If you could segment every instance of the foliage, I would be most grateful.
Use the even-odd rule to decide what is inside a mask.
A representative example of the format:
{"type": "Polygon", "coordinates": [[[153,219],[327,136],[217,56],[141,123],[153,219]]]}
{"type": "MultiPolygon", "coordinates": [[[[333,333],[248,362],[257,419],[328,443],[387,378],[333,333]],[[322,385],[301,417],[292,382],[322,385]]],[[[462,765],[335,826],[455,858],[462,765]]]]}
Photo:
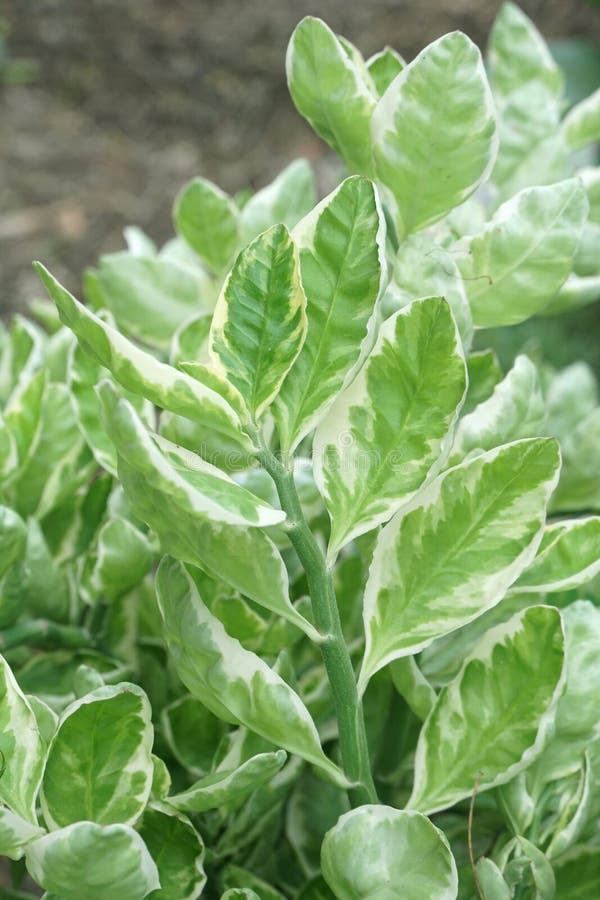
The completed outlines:
{"type": "Polygon", "coordinates": [[[501,9],[491,37],[486,70],[476,46],[460,32],[442,37],[408,64],[389,47],[369,60],[317,18],[304,18],[292,36],[286,62],[294,104],[348,167],[336,188],[318,203],[309,163],[299,159],[244,203],[199,177],[183,188],[174,206],[176,237],[160,250],[138,229],[127,229],[128,250],[103,257],[85,276],[85,306],[37,265],[53,305],[37,305],[38,324],[19,316],[0,336],[0,649],[0,853],[11,859],[16,892],[26,870],[53,900],[228,898],[567,899],[600,896],[600,588],[600,408],[595,377],[584,363],[556,371],[551,361],[520,354],[504,374],[493,352],[473,348],[474,333],[582,307],[600,295],[600,169],[581,165],[577,151],[600,138],[600,92],[563,115],[563,76],[533,24],[510,3],[501,9]]]}

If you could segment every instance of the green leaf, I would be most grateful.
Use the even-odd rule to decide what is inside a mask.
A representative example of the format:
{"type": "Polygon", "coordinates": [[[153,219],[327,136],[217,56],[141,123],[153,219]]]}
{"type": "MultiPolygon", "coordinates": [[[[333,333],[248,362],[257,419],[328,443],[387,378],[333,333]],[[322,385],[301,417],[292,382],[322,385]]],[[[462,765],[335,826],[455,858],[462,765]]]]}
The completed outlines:
{"type": "Polygon", "coordinates": [[[472,352],[467,358],[468,386],[466,399],[462,409],[463,415],[470,413],[475,407],[489,398],[493,393],[495,387],[502,378],[502,370],[494,350],[472,352]]]}
{"type": "Polygon", "coordinates": [[[28,845],[26,857],[28,871],[37,883],[63,900],[104,900],[113,895],[121,900],[142,900],[149,892],[157,890],[160,886],[157,868],[139,834],[130,827],[121,824],[102,826],[89,822],[80,822],[47,835],[28,845]]]}
{"type": "Polygon", "coordinates": [[[552,838],[545,852],[550,861],[558,858],[578,841],[593,811],[592,803],[593,799],[592,795],[594,787],[588,752],[584,752],[582,769],[579,775],[577,787],[572,796],[565,802],[561,803],[562,808],[559,812],[558,822],[554,826],[552,838]]]}
{"type": "Polygon", "coordinates": [[[502,4],[494,23],[490,38],[489,49],[489,58],[490,78],[494,91],[500,98],[504,98],[531,81],[540,81],[558,98],[562,96],[563,84],[563,75],[544,40],[532,22],[520,8],[510,1],[502,4]]]}
{"type": "Polygon", "coordinates": [[[326,833],[335,825],[340,816],[351,808],[347,795],[335,786],[325,782],[307,769],[293,788],[286,805],[285,820],[285,834],[299,861],[305,874],[310,877],[318,875],[321,871],[320,856],[322,843],[326,833]]]}
{"type": "Polygon", "coordinates": [[[362,689],[375,672],[400,656],[413,655],[438,637],[461,627],[496,605],[519,575],[533,559],[542,536],[546,505],[558,478],[559,460],[557,443],[548,439],[533,439],[512,443],[481,455],[449,470],[427,486],[380,532],[365,591],[364,616],[366,639],[365,657],[359,681],[362,689]]]}
{"type": "Polygon", "coordinates": [[[598,477],[600,462],[600,408],[595,408],[589,414],[582,417],[574,423],[571,432],[561,437],[561,450],[563,461],[560,481],[551,505],[553,512],[564,511],[571,513],[579,511],[586,512],[593,509],[600,509],[600,483],[598,477]]]}
{"type": "Polygon", "coordinates": [[[233,770],[219,770],[197,781],[184,791],[168,797],[168,803],[181,811],[189,813],[201,813],[207,810],[225,807],[232,809],[237,808],[253,790],[263,783],[272,779],[285,763],[287,757],[284,751],[279,751],[260,754],[252,757],[233,770]]]}
{"type": "Polygon", "coordinates": [[[458,889],[458,878],[455,863],[445,835],[424,816],[413,811],[399,810],[384,805],[368,805],[352,810],[341,817],[335,827],[326,835],[322,849],[322,865],[324,878],[339,900],[362,900],[367,897],[401,897],[405,900],[456,900],[458,889]]]}
{"type": "Polygon", "coordinates": [[[151,756],[153,736],[150,705],[144,692],[137,685],[122,683],[117,685],[101,687],[70,705],[61,716],[58,730],[50,746],[44,774],[41,802],[45,820],[53,830],[83,820],[105,825],[115,823],[132,824],[138,819],[148,800],[152,783],[153,767],[151,756]]]}
{"type": "Polygon", "coordinates": [[[557,703],[564,686],[564,641],[560,613],[552,607],[536,606],[516,615],[506,623],[489,630],[468,657],[455,680],[442,691],[420,734],[415,759],[415,779],[409,806],[430,813],[447,807],[472,794],[479,775],[479,791],[507,782],[524,769],[539,755],[551,731],[557,703]]]}
{"type": "Polygon", "coordinates": [[[155,900],[196,900],[207,882],[203,867],[204,847],[201,837],[188,819],[172,810],[165,803],[154,803],[145,811],[139,830],[141,836],[157,866],[161,887],[150,895],[155,900]]]}
{"type": "Polygon", "coordinates": [[[5,345],[0,355],[0,404],[4,405],[15,388],[30,380],[33,374],[41,367],[43,360],[43,332],[31,322],[20,315],[16,315],[12,321],[5,345]]]}
{"type": "Polygon", "coordinates": [[[0,506],[0,580],[14,563],[23,558],[27,541],[27,527],[21,517],[13,510],[5,506],[0,506]]]}
{"type": "Polygon", "coordinates": [[[504,873],[506,880],[513,888],[525,884],[529,885],[534,900],[553,900],[556,896],[556,885],[552,865],[542,851],[524,837],[519,835],[514,840],[514,847],[516,854],[506,867],[504,873]]]}
{"type": "Polygon", "coordinates": [[[257,420],[273,400],[302,347],[307,330],[306,300],[300,280],[298,254],[285,225],[275,225],[257,238],[242,251],[226,281],[216,305],[210,336],[210,351],[214,366],[241,394],[253,419],[257,420]]]}
{"type": "Polygon", "coordinates": [[[33,374],[29,380],[19,382],[15,390],[11,395],[3,413],[4,423],[14,442],[14,451],[16,455],[15,465],[10,467],[10,480],[14,480],[23,470],[36,451],[40,436],[42,425],[43,407],[47,384],[47,377],[44,369],[33,374]]]}
{"type": "Polygon", "coordinates": [[[71,598],[66,573],[53,558],[39,523],[35,518],[29,518],[28,523],[27,543],[24,557],[15,564],[7,575],[2,585],[1,592],[5,608],[19,608],[37,616],[65,623],[69,617],[71,598]]]}
{"type": "Polygon", "coordinates": [[[191,361],[205,363],[209,363],[208,343],[212,314],[203,314],[189,318],[179,327],[174,334],[172,339],[169,357],[169,361],[172,366],[178,367],[181,362],[191,361]]]}
{"type": "Polygon", "coordinates": [[[456,464],[473,451],[488,451],[501,444],[546,433],[546,411],[537,369],[527,356],[521,355],[515,359],[513,367],[506,376],[494,389],[492,395],[459,421],[449,463],[456,464]]]}
{"type": "Polygon", "coordinates": [[[340,771],[323,753],[315,725],[298,695],[256,655],[244,649],[238,641],[230,637],[204,604],[193,582],[181,564],[167,557],[160,564],[157,575],[157,597],[164,624],[165,638],[179,676],[188,689],[216,715],[228,722],[245,726],[274,744],[311,762],[339,783],[345,783],[340,771]]]}
{"type": "Polygon", "coordinates": [[[9,806],[16,814],[29,823],[37,825],[36,808],[36,800],[41,782],[45,759],[46,747],[40,733],[35,715],[29,703],[18,685],[12,672],[4,658],[0,656],[0,749],[3,771],[0,780],[0,799],[9,806]]]}
{"type": "Polygon", "coordinates": [[[585,517],[550,524],[546,528],[542,542],[534,561],[521,575],[515,587],[521,592],[543,593],[547,592],[571,590],[592,580],[600,571],[600,517],[585,517]]]}
{"type": "Polygon", "coordinates": [[[600,889],[600,861],[597,848],[581,846],[555,865],[556,887],[556,897],[562,900],[588,900],[599,895],[600,889]]]}
{"type": "Polygon", "coordinates": [[[571,271],[582,227],[587,214],[587,197],[579,179],[568,179],[549,186],[525,189],[501,206],[479,235],[472,236],[465,241],[457,261],[464,279],[475,325],[481,327],[493,327],[516,324],[530,317],[548,305],[571,271]]]}
{"type": "Polygon", "coordinates": [[[366,65],[376,90],[379,97],[381,97],[395,78],[406,66],[405,60],[392,47],[385,47],[383,50],[375,54],[367,60],[366,65]]]}
{"type": "Polygon", "coordinates": [[[239,215],[231,198],[215,185],[205,179],[197,177],[184,186],[176,200],[174,210],[174,220],[177,231],[195,252],[215,273],[220,274],[227,269],[238,245],[239,237],[239,215]]]}
{"type": "Polygon", "coordinates": [[[309,122],[318,135],[324,140],[344,159],[350,170],[359,174],[372,175],[372,166],[369,124],[375,101],[361,70],[332,31],[321,19],[306,16],[293,32],[288,48],[286,63],[288,86],[296,108],[309,122]]]}
{"type": "Polygon", "coordinates": [[[371,122],[373,153],[378,178],[386,188],[385,197],[389,201],[400,237],[431,224],[468,198],[489,175],[497,152],[496,123],[493,101],[478,48],[462,32],[452,32],[429,45],[394,79],[376,107],[371,122]]]}
{"type": "Polygon", "coordinates": [[[351,385],[340,394],[315,433],[313,448],[313,463],[317,485],[325,499],[332,523],[328,554],[333,559],[344,544],[389,519],[423,483],[447,449],[447,435],[457,418],[466,385],[465,365],[459,338],[448,304],[441,297],[416,301],[387,320],[381,327],[373,350],[351,385]]]}
{"type": "Polygon", "coordinates": [[[562,126],[566,141],[571,149],[577,149],[586,145],[600,140],[600,88],[572,108],[565,117],[562,126]]]}
{"type": "Polygon", "coordinates": [[[487,900],[511,900],[512,895],[510,889],[497,866],[490,858],[482,857],[476,862],[476,871],[479,884],[483,892],[483,897],[487,900]]]}
{"type": "Polygon", "coordinates": [[[421,720],[425,720],[436,701],[436,693],[421,671],[413,656],[406,656],[393,661],[390,665],[390,672],[393,683],[398,692],[406,701],[413,713],[421,720]]]}
{"type": "Polygon", "coordinates": [[[281,223],[291,230],[301,218],[309,213],[317,201],[314,177],[309,161],[302,159],[296,159],[285,168],[271,183],[254,194],[243,207],[240,218],[240,222],[242,237],[241,242],[244,246],[273,225],[281,223]]]}
{"type": "Polygon", "coordinates": [[[14,860],[20,860],[24,855],[27,844],[45,834],[44,829],[29,823],[6,807],[0,807],[0,854],[14,860]]]}
{"type": "Polygon", "coordinates": [[[90,577],[90,584],[97,596],[103,595],[108,601],[112,601],[126,593],[142,581],[152,567],[156,556],[155,550],[146,535],[124,518],[114,517],[106,520],[98,533],[94,556],[94,564],[90,577]]]}
{"type": "Polygon", "coordinates": [[[298,224],[292,235],[300,253],[301,278],[307,301],[308,331],[300,354],[283,383],[275,404],[275,414],[283,451],[293,451],[303,437],[315,427],[342,388],[351,380],[365,355],[364,344],[368,342],[384,273],[384,224],[375,187],[368,179],[353,177],[347,179],[298,224]]]}
{"type": "Polygon", "coordinates": [[[208,428],[224,434],[249,448],[249,440],[242,432],[238,414],[216,390],[189,376],[157,360],[151,355],[138,348],[88,310],[63,288],[41,264],[36,264],[36,269],[49,294],[56,304],[63,322],[74,332],[84,350],[92,355],[97,361],[110,370],[117,382],[123,387],[150,400],[158,406],[201,423],[208,428]]]}

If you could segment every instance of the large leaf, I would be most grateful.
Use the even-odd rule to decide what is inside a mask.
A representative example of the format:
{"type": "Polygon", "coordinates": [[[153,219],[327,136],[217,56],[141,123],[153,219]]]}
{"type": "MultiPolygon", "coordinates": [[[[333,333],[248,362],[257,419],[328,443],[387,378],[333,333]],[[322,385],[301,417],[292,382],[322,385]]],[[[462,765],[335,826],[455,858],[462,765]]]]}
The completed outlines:
{"type": "Polygon", "coordinates": [[[495,159],[497,147],[495,112],[480,53],[476,46],[462,32],[453,32],[430,44],[392,82],[375,109],[370,123],[377,176],[385,187],[393,211],[398,233],[402,237],[435,221],[468,198],[488,176],[495,159]]]}
{"type": "Polygon", "coordinates": [[[243,207],[240,218],[243,245],[245,245],[271,226],[280,223],[292,229],[302,217],[309,213],[317,201],[314,177],[310,164],[304,159],[296,159],[285,168],[271,183],[254,194],[243,207]]]}
{"type": "Polygon", "coordinates": [[[231,261],[239,241],[239,230],[238,213],[232,200],[219,188],[208,180],[197,177],[184,186],[176,200],[174,210],[174,219],[177,230],[202,260],[215,272],[219,274],[226,270],[231,261]]]}
{"type": "Polygon", "coordinates": [[[306,339],[298,357],[283,383],[275,404],[275,413],[283,451],[291,451],[315,427],[342,388],[348,383],[364,356],[362,345],[368,338],[384,274],[384,222],[374,184],[364,178],[354,177],[347,179],[298,224],[292,235],[300,251],[301,278],[307,301],[308,329],[306,339]]]}
{"type": "Polygon", "coordinates": [[[210,429],[220,432],[249,447],[249,439],[242,434],[238,413],[215,389],[159,361],[134,345],[78,302],[41,264],[36,264],[36,269],[49,294],[56,304],[63,322],[74,332],[82,347],[111,372],[119,384],[125,388],[150,400],[158,406],[201,423],[210,429]]]}
{"type": "Polygon", "coordinates": [[[445,835],[424,816],[414,811],[398,810],[384,805],[366,805],[344,814],[326,836],[322,848],[322,868],[325,879],[339,900],[363,900],[368,897],[396,897],[409,900],[455,900],[459,888],[456,866],[445,835]]]}
{"type": "Polygon", "coordinates": [[[28,845],[26,856],[27,868],[34,880],[49,892],[65,900],[104,900],[113,895],[121,900],[141,900],[160,886],[157,868],[139,834],[130,827],[120,824],[104,826],[89,822],[79,822],[40,838],[28,845]]]}
{"type": "Polygon", "coordinates": [[[226,721],[243,725],[275,744],[313,763],[343,785],[344,779],[339,770],[323,753],[315,725],[300,698],[260,657],[244,649],[241,644],[226,633],[222,625],[204,604],[193,582],[181,564],[169,558],[164,558],[157,572],[157,597],[164,624],[165,638],[179,676],[190,692],[218,716],[226,721]]]}
{"type": "Polygon", "coordinates": [[[571,272],[575,253],[588,207],[586,193],[579,179],[568,179],[549,186],[525,189],[501,206],[480,234],[471,237],[466,241],[458,258],[475,324],[481,327],[494,327],[519,323],[543,309],[550,301],[571,272]]]}
{"type": "Polygon", "coordinates": [[[360,372],[348,388],[340,394],[316,432],[313,445],[313,463],[317,484],[326,501],[332,523],[329,551],[331,558],[348,541],[388,520],[415,490],[419,488],[444,451],[448,434],[457,416],[466,386],[465,364],[456,327],[447,302],[439,297],[416,301],[390,318],[382,325],[374,348],[360,372]]]}
{"type": "Polygon", "coordinates": [[[28,823],[37,824],[36,811],[36,800],[43,773],[46,750],[45,744],[41,736],[35,715],[29,703],[17,683],[12,672],[4,658],[0,656],[0,749],[3,771],[0,780],[0,799],[9,806],[14,812],[28,823]]]}
{"type": "Polygon", "coordinates": [[[42,805],[45,821],[54,829],[85,820],[104,825],[116,823],[133,824],[139,817],[147,802],[151,788],[153,768],[151,757],[153,734],[150,705],[144,692],[136,685],[123,683],[113,686],[101,687],[69,706],[62,715],[57,732],[50,747],[43,780],[42,805]]]}
{"type": "Polygon", "coordinates": [[[488,49],[489,59],[490,79],[495,93],[502,99],[531,81],[540,81],[556,96],[560,98],[563,87],[563,76],[548,47],[533,23],[519,7],[510,1],[502,4],[493,26],[488,49]]]}
{"type": "Polygon", "coordinates": [[[542,536],[546,505],[558,478],[559,458],[557,443],[550,439],[531,439],[505,445],[447,471],[422,490],[379,534],[365,592],[364,615],[366,638],[365,656],[360,678],[363,689],[371,676],[392,660],[421,650],[437,637],[461,627],[497,604],[525,567],[532,561],[542,536]]]}
{"type": "Polygon", "coordinates": [[[293,100],[298,110],[310,123],[316,132],[345,160],[351,171],[366,175],[372,175],[372,165],[369,126],[371,115],[375,105],[375,98],[360,68],[347,52],[341,42],[323,21],[317,18],[305,17],[294,30],[289,44],[286,63],[288,86],[293,100]]]}
{"type": "Polygon", "coordinates": [[[472,651],[454,681],[441,692],[420,733],[415,760],[415,780],[408,806],[430,813],[447,807],[472,794],[478,781],[480,791],[507,782],[524,769],[539,755],[552,729],[557,702],[564,685],[564,641],[560,613],[552,607],[536,606],[516,615],[505,624],[490,629],[472,651]]]}
{"type": "Polygon", "coordinates": [[[170,808],[166,803],[153,803],[145,812],[139,829],[140,834],[157,865],[161,888],[151,894],[153,900],[195,900],[199,897],[206,882],[206,878],[203,867],[204,847],[201,837],[188,819],[170,808]]]}
{"type": "Polygon", "coordinates": [[[577,519],[566,520],[550,524],[546,528],[543,539],[537,554],[531,565],[522,574],[515,586],[520,592],[534,592],[538,593],[571,590],[589,582],[600,572],[600,517],[585,517],[577,519]]]}
{"type": "Polygon", "coordinates": [[[210,352],[215,366],[240,392],[253,418],[257,420],[276,395],[283,380],[300,352],[306,333],[306,300],[300,280],[297,252],[285,225],[276,225],[255,239],[239,256],[226,281],[216,305],[210,333],[210,352]]]}

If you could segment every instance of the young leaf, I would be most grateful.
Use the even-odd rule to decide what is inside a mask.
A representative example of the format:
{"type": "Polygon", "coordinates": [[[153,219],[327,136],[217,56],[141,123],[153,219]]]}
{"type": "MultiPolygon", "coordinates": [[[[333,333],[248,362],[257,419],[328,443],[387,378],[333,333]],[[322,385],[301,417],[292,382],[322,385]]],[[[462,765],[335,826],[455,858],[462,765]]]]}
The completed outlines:
{"type": "Polygon", "coordinates": [[[586,193],[579,179],[568,179],[549,186],[525,189],[500,207],[480,234],[468,238],[457,261],[464,279],[475,325],[481,327],[494,327],[519,323],[543,309],[550,301],[571,272],[575,253],[588,207],[586,193]]]}
{"type": "Polygon", "coordinates": [[[244,246],[274,224],[281,223],[291,230],[302,217],[308,214],[317,201],[314,177],[310,164],[304,159],[296,159],[291,163],[276,177],[272,183],[258,191],[248,201],[242,209],[240,220],[242,237],[241,242],[244,246]]]}
{"type": "Polygon", "coordinates": [[[0,799],[6,804],[20,817],[30,824],[37,825],[36,808],[36,800],[44,768],[46,747],[40,733],[35,715],[29,703],[18,685],[10,668],[4,658],[0,656],[0,748],[3,771],[0,780],[0,799]]]}
{"type": "Polygon", "coordinates": [[[557,443],[549,439],[531,439],[505,445],[447,471],[421,491],[379,534],[365,592],[364,613],[366,648],[359,682],[363,690],[372,675],[394,659],[416,653],[435,639],[460,627],[495,606],[534,556],[542,536],[546,505],[558,478],[559,458],[557,443]]]}
{"type": "Polygon", "coordinates": [[[259,754],[246,761],[235,770],[219,770],[197,781],[184,791],[168,797],[168,804],[186,813],[200,813],[210,809],[227,808],[234,809],[240,805],[252,791],[263,783],[270,780],[283,766],[287,758],[285,751],[280,751],[259,754]]]}
{"type": "Polygon", "coordinates": [[[552,607],[536,606],[518,614],[507,623],[490,629],[468,657],[455,680],[441,692],[420,733],[415,760],[415,780],[408,806],[430,814],[447,807],[472,794],[480,772],[479,791],[507,782],[524,769],[540,754],[552,728],[557,702],[564,685],[564,641],[560,613],[552,607]]]}
{"type": "Polygon", "coordinates": [[[368,179],[352,177],[347,179],[298,224],[292,235],[300,251],[301,278],[307,301],[308,331],[302,349],[282,385],[274,409],[283,451],[293,451],[303,437],[315,427],[342,388],[349,382],[364,356],[362,346],[368,337],[384,274],[384,224],[375,187],[368,179]]]}
{"type": "Polygon", "coordinates": [[[421,671],[412,655],[394,660],[390,665],[390,672],[393,683],[399,694],[404,698],[414,714],[422,721],[426,719],[436,701],[436,693],[421,671]]]}
{"type": "Polygon", "coordinates": [[[206,882],[206,876],[203,869],[204,847],[201,837],[188,819],[173,810],[165,803],[153,803],[145,811],[139,830],[141,836],[157,866],[161,889],[152,893],[153,900],[195,900],[199,897],[206,882]]]}
{"type": "Polygon", "coordinates": [[[90,576],[90,586],[97,596],[102,595],[110,602],[115,600],[139,584],[149,572],[155,560],[156,552],[145,534],[123,517],[114,517],[106,520],[98,533],[94,556],[94,564],[90,576]]]}
{"type": "Polygon", "coordinates": [[[133,824],[140,816],[148,800],[152,783],[153,767],[151,756],[153,736],[150,705],[144,692],[137,685],[122,683],[117,685],[101,687],[69,706],[62,715],[57,732],[50,747],[45,768],[41,800],[45,820],[53,830],[84,820],[104,825],[116,823],[133,824]]]}
{"type": "Polygon", "coordinates": [[[392,47],[387,47],[375,54],[367,60],[366,65],[379,97],[381,97],[395,78],[406,66],[405,60],[392,47]]]}
{"type": "Polygon", "coordinates": [[[219,188],[206,179],[197,177],[184,186],[176,200],[174,210],[174,220],[177,231],[195,252],[215,273],[220,274],[229,266],[239,242],[239,214],[232,200],[219,188]]]}
{"type": "Polygon", "coordinates": [[[496,864],[490,858],[482,857],[476,862],[476,871],[478,880],[483,893],[484,900],[511,900],[512,896],[511,890],[502,875],[496,864]]]}
{"type": "Polygon", "coordinates": [[[490,173],[497,152],[496,121],[492,98],[479,51],[465,34],[453,32],[429,44],[392,82],[375,109],[371,122],[373,153],[378,177],[385,186],[400,238],[431,224],[468,198],[490,173]]]}
{"type": "Polygon", "coordinates": [[[340,771],[323,753],[315,725],[300,698],[260,657],[244,649],[238,641],[230,637],[204,604],[192,580],[180,563],[165,557],[159,567],[156,580],[158,602],[164,624],[165,637],[179,676],[190,692],[204,703],[216,715],[229,722],[243,725],[275,744],[313,763],[340,784],[346,784],[340,771]]]}
{"type": "Polygon", "coordinates": [[[351,171],[368,176],[372,175],[372,167],[369,124],[375,100],[361,71],[337,37],[321,19],[306,16],[293,32],[288,48],[286,63],[288,86],[296,108],[309,122],[315,131],[344,159],[351,171]]]}
{"type": "Polygon", "coordinates": [[[24,855],[27,844],[40,837],[45,833],[44,829],[24,820],[6,807],[0,807],[0,854],[14,860],[20,860],[24,855]]]}
{"type": "Polygon", "coordinates": [[[495,93],[504,98],[531,81],[541,81],[557,98],[561,97],[563,86],[563,75],[544,40],[532,22],[520,8],[511,2],[503,3],[495,20],[491,34],[488,53],[489,57],[490,78],[495,93]]]}
{"type": "Polygon", "coordinates": [[[142,900],[150,892],[159,890],[160,885],[158,871],[140,835],[129,826],[118,824],[107,826],[81,821],[42,837],[27,846],[26,859],[28,871],[37,883],[63,900],[103,900],[113,895],[121,900],[142,900]]]}
{"type": "Polygon", "coordinates": [[[326,835],[322,849],[322,867],[324,878],[339,900],[362,900],[367,897],[401,897],[405,900],[455,900],[459,888],[456,866],[445,835],[424,816],[414,811],[398,810],[384,805],[366,805],[346,813],[326,835]]]}
{"type": "Polygon", "coordinates": [[[573,107],[566,115],[562,127],[567,143],[571,149],[577,149],[586,145],[600,140],[600,88],[592,94],[573,107]]]}
{"type": "Polygon", "coordinates": [[[313,446],[313,463],[316,483],[325,499],[332,523],[329,550],[330,557],[334,558],[341,547],[355,537],[388,520],[423,483],[444,452],[448,433],[456,420],[466,385],[465,365],[459,338],[448,304],[442,298],[431,298],[414,302],[390,318],[381,326],[376,343],[366,362],[350,386],[341,393],[316,431],[313,446]]]}
{"type": "Polygon", "coordinates": [[[243,434],[238,414],[220,394],[196,379],[158,361],[151,355],[138,348],[88,310],[63,288],[39,262],[36,269],[50,296],[56,304],[63,322],[73,331],[84,350],[92,355],[97,361],[110,370],[117,382],[123,387],[150,400],[158,406],[201,423],[207,427],[231,437],[243,446],[250,447],[249,439],[243,434]]]}
{"type": "Polygon", "coordinates": [[[306,333],[306,300],[300,280],[297,252],[285,225],[276,225],[259,236],[240,253],[224,285],[216,305],[210,333],[210,353],[215,367],[240,392],[253,419],[258,420],[277,394],[283,380],[300,352],[306,333]]]}
{"type": "Polygon", "coordinates": [[[553,523],[547,526],[538,553],[530,566],[523,572],[515,586],[518,591],[540,593],[571,590],[592,580],[600,571],[600,517],[586,517],[553,523]]]}

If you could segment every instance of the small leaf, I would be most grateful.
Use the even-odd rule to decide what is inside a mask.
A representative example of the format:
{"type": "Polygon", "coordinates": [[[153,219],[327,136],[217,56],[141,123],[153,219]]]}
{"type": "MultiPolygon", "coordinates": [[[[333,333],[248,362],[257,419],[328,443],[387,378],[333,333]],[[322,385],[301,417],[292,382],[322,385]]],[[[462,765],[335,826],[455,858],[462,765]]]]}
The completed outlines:
{"type": "Polygon", "coordinates": [[[436,700],[436,693],[423,674],[412,656],[407,656],[396,660],[390,664],[390,672],[393,683],[398,692],[406,701],[413,713],[422,721],[426,719],[436,700]]]}
{"type": "Polygon", "coordinates": [[[20,860],[25,854],[25,849],[30,842],[40,837],[45,833],[44,829],[29,823],[6,807],[0,807],[0,854],[14,860],[20,860]]]}
{"type": "Polygon", "coordinates": [[[600,88],[592,94],[573,107],[566,115],[562,125],[564,135],[568,144],[571,149],[577,149],[586,145],[600,140],[600,88]]]}
{"type": "Polygon", "coordinates": [[[104,826],[89,822],[79,822],[57,831],[28,844],[26,856],[27,868],[34,880],[49,892],[57,895],[63,900],[103,900],[113,895],[121,900],[142,900],[150,892],[158,890],[160,886],[157,868],[139,834],[130,827],[120,824],[104,826]]]}
{"type": "Polygon", "coordinates": [[[570,590],[591,581],[600,571],[600,517],[585,517],[550,524],[546,527],[543,539],[537,554],[531,565],[522,573],[515,587],[521,592],[541,593],[570,590]]]}
{"type": "Polygon", "coordinates": [[[229,266],[238,244],[239,236],[238,213],[232,200],[219,188],[206,179],[197,177],[184,186],[176,200],[174,210],[174,219],[177,230],[189,245],[197,254],[215,273],[220,274],[229,266]]]}
{"type": "Polygon", "coordinates": [[[275,225],[257,238],[241,252],[226,281],[216,305],[210,333],[210,353],[215,366],[240,392],[253,419],[257,420],[273,400],[302,347],[306,333],[306,301],[300,280],[297,251],[285,226],[275,225]]]}
{"type": "Polygon", "coordinates": [[[291,230],[303,216],[307,215],[317,202],[315,182],[310,164],[304,159],[296,159],[285,168],[271,183],[254,194],[243,207],[240,218],[243,245],[247,244],[260,234],[275,224],[281,223],[291,230]]]}
{"type": "Polygon", "coordinates": [[[439,637],[466,624],[497,604],[526,566],[532,561],[542,536],[546,506],[558,476],[559,463],[558,448],[554,440],[534,439],[512,443],[481,455],[446,472],[419,492],[379,534],[365,592],[363,615],[366,635],[365,657],[359,681],[362,689],[376,671],[400,656],[413,655],[439,637]]]}
{"type": "Polygon", "coordinates": [[[476,869],[477,877],[485,900],[511,900],[512,895],[509,887],[497,866],[490,858],[483,857],[477,860],[476,869]]]}
{"type": "Polygon", "coordinates": [[[373,152],[378,177],[385,187],[400,237],[431,224],[468,198],[490,173],[497,151],[495,111],[480,52],[467,36],[459,32],[453,32],[430,44],[394,79],[376,107],[371,120],[373,152]]]}
{"type": "Polygon", "coordinates": [[[203,869],[204,847],[201,837],[188,819],[172,810],[165,803],[154,803],[145,810],[139,830],[141,837],[157,865],[160,882],[160,889],[152,892],[151,897],[155,900],[195,900],[199,897],[206,882],[206,876],[203,869]]]}
{"type": "Polygon", "coordinates": [[[363,900],[367,897],[401,897],[405,900],[455,900],[458,892],[458,878],[455,863],[445,835],[424,816],[413,811],[399,810],[383,805],[371,805],[357,808],[343,815],[333,829],[326,835],[322,849],[322,865],[324,878],[339,900],[363,900]]]}
{"type": "Polygon", "coordinates": [[[471,794],[480,771],[479,791],[508,781],[525,768],[539,755],[551,731],[557,703],[564,686],[564,642],[560,613],[555,608],[539,606],[527,609],[503,624],[489,630],[471,653],[454,681],[441,692],[420,733],[415,760],[415,782],[408,806],[430,813],[446,808],[471,794]]]}
{"type": "Polygon", "coordinates": [[[160,720],[163,733],[169,747],[177,762],[195,776],[208,774],[212,770],[214,758],[225,731],[222,721],[210,712],[204,704],[189,695],[183,695],[162,710],[160,720]]]}
{"type": "Polygon", "coordinates": [[[392,47],[387,47],[375,54],[367,60],[366,65],[379,97],[383,95],[396,76],[405,68],[406,64],[405,60],[392,47]]]}

